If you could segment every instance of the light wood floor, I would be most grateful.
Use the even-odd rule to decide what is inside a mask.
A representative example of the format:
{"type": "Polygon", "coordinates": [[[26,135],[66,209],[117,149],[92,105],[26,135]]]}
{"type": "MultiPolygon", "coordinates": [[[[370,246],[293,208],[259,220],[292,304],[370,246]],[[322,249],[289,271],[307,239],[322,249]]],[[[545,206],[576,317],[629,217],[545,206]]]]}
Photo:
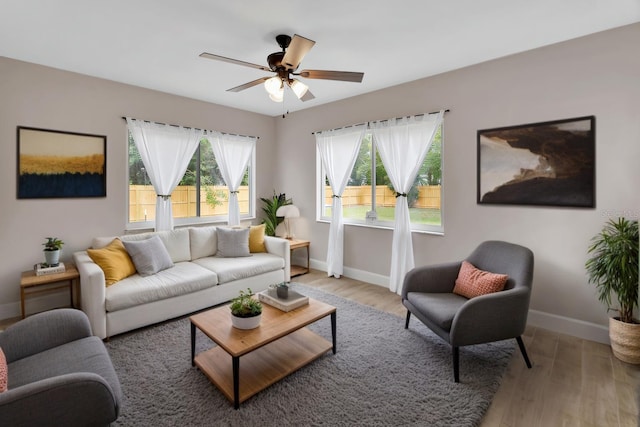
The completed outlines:
{"type": "MultiPolygon", "coordinates": [[[[523,337],[533,368],[527,369],[520,352],[516,349],[502,383],[482,423],[481,427],[524,427],[533,426],[548,427],[555,426],[640,427],[639,409],[640,377],[640,366],[627,364],[616,359],[612,354],[609,346],[538,328],[528,327],[523,337]]],[[[317,288],[405,318],[407,310],[402,306],[400,297],[383,287],[346,278],[336,279],[327,277],[325,272],[313,271],[308,274],[296,277],[292,281],[317,288]]],[[[464,372],[460,379],[464,383],[464,372]]]]}

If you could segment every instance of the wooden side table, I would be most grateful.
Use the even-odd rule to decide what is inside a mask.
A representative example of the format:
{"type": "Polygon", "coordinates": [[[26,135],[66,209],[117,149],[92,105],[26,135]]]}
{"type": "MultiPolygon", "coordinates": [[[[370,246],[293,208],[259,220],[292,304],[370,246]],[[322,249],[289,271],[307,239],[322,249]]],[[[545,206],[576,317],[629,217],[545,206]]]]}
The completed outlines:
{"type": "Polygon", "coordinates": [[[75,308],[74,301],[74,288],[76,289],[78,308],[80,307],[80,297],[79,274],[74,264],[65,264],[66,271],[62,273],[49,274],[45,275],[37,276],[33,270],[26,271],[21,273],[20,289],[21,299],[21,310],[22,318],[25,319],[25,299],[31,296],[39,294],[48,293],[62,289],[68,288],[70,292],[70,305],[75,308]]]}
{"type": "Polygon", "coordinates": [[[291,277],[293,277],[304,274],[309,273],[310,269],[309,250],[310,242],[306,240],[294,239],[290,239],[290,246],[291,254],[293,254],[293,251],[297,249],[306,248],[307,260],[306,267],[292,264],[290,273],[291,277]]]}

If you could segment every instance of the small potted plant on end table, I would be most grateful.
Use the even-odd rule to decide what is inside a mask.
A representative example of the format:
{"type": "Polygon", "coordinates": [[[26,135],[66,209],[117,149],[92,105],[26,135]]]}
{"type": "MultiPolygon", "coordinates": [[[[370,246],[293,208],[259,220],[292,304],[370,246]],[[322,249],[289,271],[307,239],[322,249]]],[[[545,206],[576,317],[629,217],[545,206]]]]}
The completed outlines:
{"type": "Polygon", "coordinates": [[[277,297],[283,299],[287,299],[288,297],[289,285],[285,282],[279,282],[281,283],[272,284],[268,287],[275,290],[276,292],[277,297]]]}
{"type": "Polygon", "coordinates": [[[59,265],[59,260],[60,252],[64,242],[59,239],[55,237],[46,237],[46,242],[42,244],[46,247],[44,248],[45,262],[48,267],[55,266],[59,265]]]}
{"type": "Polygon", "coordinates": [[[239,329],[253,329],[259,326],[262,312],[262,304],[257,299],[253,298],[254,294],[249,287],[246,291],[240,291],[239,296],[233,299],[230,306],[232,325],[239,329]]]}
{"type": "Polygon", "coordinates": [[[591,257],[586,263],[586,268],[589,278],[589,282],[596,286],[599,300],[607,305],[608,309],[619,312],[619,316],[609,318],[609,334],[612,350],[615,356],[622,361],[634,364],[640,364],[640,322],[633,318],[633,309],[638,306],[639,254],[639,238],[638,221],[631,221],[620,217],[617,221],[611,219],[606,223],[601,232],[592,238],[592,243],[588,250],[591,257]],[[613,293],[616,297],[618,302],[618,308],[612,308],[611,299],[613,293]]]}

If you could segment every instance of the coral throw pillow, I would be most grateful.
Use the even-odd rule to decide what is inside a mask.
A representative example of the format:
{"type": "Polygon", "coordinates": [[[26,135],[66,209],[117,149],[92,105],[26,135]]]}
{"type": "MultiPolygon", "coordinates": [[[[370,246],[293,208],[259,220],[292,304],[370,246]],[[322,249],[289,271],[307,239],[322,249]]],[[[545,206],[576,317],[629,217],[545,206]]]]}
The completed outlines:
{"type": "Polygon", "coordinates": [[[467,261],[463,261],[462,265],[455,283],[453,293],[469,298],[500,291],[504,289],[508,276],[503,274],[492,273],[478,269],[467,261]]]}
{"type": "Polygon", "coordinates": [[[91,259],[104,271],[105,279],[105,285],[108,287],[119,281],[136,273],[136,268],[132,261],[121,240],[117,238],[104,248],[98,249],[88,249],[87,252],[91,259]]]}
{"type": "Polygon", "coordinates": [[[256,253],[267,252],[264,242],[265,230],[266,224],[262,224],[257,226],[250,226],[249,237],[249,247],[250,253],[256,253]]]}
{"type": "Polygon", "coordinates": [[[8,368],[5,355],[0,347],[0,393],[6,391],[8,387],[8,368]]]}

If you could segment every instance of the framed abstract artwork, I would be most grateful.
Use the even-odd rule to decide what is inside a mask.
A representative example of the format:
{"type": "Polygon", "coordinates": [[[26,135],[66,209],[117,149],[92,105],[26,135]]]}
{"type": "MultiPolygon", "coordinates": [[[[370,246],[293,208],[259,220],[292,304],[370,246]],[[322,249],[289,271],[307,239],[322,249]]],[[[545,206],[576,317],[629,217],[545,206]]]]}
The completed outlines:
{"type": "Polygon", "coordinates": [[[59,131],[18,126],[17,131],[17,199],[46,198],[106,197],[106,136],[59,131]]]}
{"type": "Polygon", "coordinates": [[[575,118],[481,130],[477,130],[477,204],[506,204],[559,206],[591,208],[595,206],[595,115],[575,118]]]}

